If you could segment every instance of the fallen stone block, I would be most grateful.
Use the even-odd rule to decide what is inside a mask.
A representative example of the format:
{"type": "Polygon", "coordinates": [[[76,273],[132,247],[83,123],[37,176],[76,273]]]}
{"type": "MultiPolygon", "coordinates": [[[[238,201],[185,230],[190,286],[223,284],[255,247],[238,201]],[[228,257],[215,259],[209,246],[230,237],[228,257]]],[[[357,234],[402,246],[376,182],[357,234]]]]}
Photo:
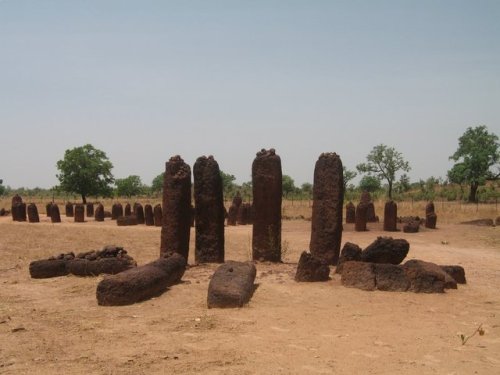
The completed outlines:
{"type": "Polygon", "coordinates": [[[404,239],[394,239],[391,237],[378,237],[375,241],[366,248],[365,248],[361,254],[361,260],[364,262],[380,263],[399,264],[404,260],[408,253],[410,244],[404,239]]]}
{"type": "Polygon", "coordinates": [[[300,282],[310,282],[325,281],[329,280],[330,268],[326,262],[316,257],[311,254],[304,251],[301,255],[299,260],[297,269],[295,277],[295,281],[300,282]]]}
{"type": "Polygon", "coordinates": [[[407,291],[410,285],[410,282],[403,267],[399,265],[389,264],[374,264],[374,269],[376,281],[376,286],[377,290],[386,291],[400,291],[402,292],[407,291]]]}
{"type": "Polygon", "coordinates": [[[127,226],[138,225],[138,222],[136,216],[132,215],[130,216],[122,216],[118,217],[116,221],[118,226],[127,226]]]}
{"type": "Polygon", "coordinates": [[[361,257],[362,249],[357,245],[353,243],[346,242],[342,248],[338,263],[336,269],[335,273],[341,274],[342,272],[343,264],[348,261],[361,261],[361,257]]]}
{"type": "Polygon", "coordinates": [[[442,266],[439,266],[448,274],[459,284],[466,284],[466,282],[465,271],[463,267],[456,265],[446,265],[442,266]]]}
{"type": "Polygon", "coordinates": [[[45,259],[43,260],[32,261],[29,266],[29,270],[31,278],[39,279],[46,278],[50,278],[54,277],[65,276],[69,274],[69,272],[66,266],[68,261],[65,259],[45,259]]]}
{"type": "Polygon", "coordinates": [[[450,288],[457,289],[457,284],[453,278],[444,271],[436,264],[419,260],[408,260],[403,266],[410,283],[409,291],[427,293],[443,293],[445,289],[450,288]]]}
{"type": "Polygon", "coordinates": [[[374,265],[370,263],[354,261],[348,261],[343,264],[342,272],[341,277],[341,282],[343,286],[356,288],[369,291],[372,291],[376,289],[376,278],[374,269],[374,265]]]}

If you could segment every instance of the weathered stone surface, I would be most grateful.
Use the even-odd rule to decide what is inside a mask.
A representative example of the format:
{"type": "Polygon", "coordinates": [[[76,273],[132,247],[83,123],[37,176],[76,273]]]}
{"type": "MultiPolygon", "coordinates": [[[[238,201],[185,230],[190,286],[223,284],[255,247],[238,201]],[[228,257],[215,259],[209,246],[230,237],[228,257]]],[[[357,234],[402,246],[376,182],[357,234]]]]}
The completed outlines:
{"type": "Polygon", "coordinates": [[[397,231],[397,203],[391,200],[386,202],[384,208],[384,231],[397,231]]]}
{"type": "Polygon", "coordinates": [[[85,206],[82,204],[76,204],[74,208],[74,222],[84,222],[85,220],[85,206]]]}
{"type": "Polygon", "coordinates": [[[112,205],[111,218],[112,220],[116,220],[119,217],[124,215],[123,207],[121,203],[120,203],[117,202],[112,205]]]}
{"type": "Polygon", "coordinates": [[[6,210],[3,208],[1,208],[0,211],[0,216],[6,216],[7,214],[7,210],[6,210]]]}
{"type": "Polygon", "coordinates": [[[52,203],[50,202],[46,204],[46,215],[47,217],[51,217],[51,211],[50,211],[52,203]]]}
{"type": "Polygon", "coordinates": [[[360,201],[364,203],[368,203],[372,201],[370,193],[367,191],[363,191],[360,198],[360,201]]]}
{"type": "Polygon", "coordinates": [[[254,282],[256,274],[256,270],[255,265],[251,262],[241,262],[230,261],[218,267],[211,279],[209,284],[207,302],[208,308],[222,308],[241,307],[248,303],[254,291],[254,282]]]}
{"type": "Polygon", "coordinates": [[[54,223],[60,223],[61,221],[60,213],[58,205],[52,202],[50,210],[51,216],[51,222],[54,223]]]}
{"type": "Polygon", "coordinates": [[[400,216],[402,217],[398,217],[398,223],[405,223],[418,222],[416,223],[423,224],[425,220],[426,219],[421,218],[418,216],[400,216]]]}
{"type": "Polygon", "coordinates": [[[425,211],[426,215],[430,214],[435,212],[435,206],[433,202],[434,201],[429,201],[431,202],[428,202],[425,208],[425,211]]]}
{"type": "Polygon", "coordinates": [[[364,262],[380,263],[399,264],[404,260],[408,253],[410,244],[404,239],[394,239],[391,237],[379,237],[366,248],[365,248],[361,254],[361,260],[364,262]]]}
{"type": "Polygon", "coordinates": [[[237,222],[237,218],[238,212],[239,209],[237,205],[233,204],[231,204],[231,205],[228,212],[227,225],[230,226],[235,226],[237,222]]]}
{"type": "Polygon", "coordinates": [[[179,254],[174,253],[167,258],[163,257],[146,265],[129,269],[116,275],[106,277],[98,284],[96,292],[97,301],[99,305],[112,306],[127,305],[146,300],[160,295],[167,290],[167,288],[179,282],[184,274],[186,266],[186,261],[184,257],[179,254]]]}
{"type": "Polygon", "coordinates": [[[28,219],[30,223],[36,223],[40,222],[37,206],[33,203],[32,203],[28,205],[27,210],[28,215],[28,219]]]}
{"type": "Polygon", "coordinates": [[[249,223],[250,205],[249,203],[243,203],[239,206],[237,214],[236,223],[239,225],[246,225],[249,223]]]}
{"type": "Polygon", "coordinates": [[[41,279],[42,278],[49,278],[63,276],[70,274],[66,266],[67,260],[63,258],[61,259],[51,259],[39,260],[31,262],[29,266],[29,270],[31,278],[41,279]]]}
{"type": "Polygon", "coordinates": [[[479,226],[493,226],[494,224],[494,223],[493,219],[478,219],[474,220],[466,221],[459,223],[462,224],[479,226]]]}
{"type": "Polygon", "coordinates": [[[375,290],[376,286],[376,279],[374,269],[374,265],[371,263],[360,262],[354,261],[348,261],[343,264],[341,276],[341,284],[347,287],[352,287],[364,290],[370,291],[375,290]]]}
{"type": "Polygon", "coordinates": [[[237,191],[235,196],[233,197],[232,204],[236,206],[238,209],[240,205],[241,205],[243,201],[241,195],[239,191],[237,191]]]}
{"type": "Polygon", "coordinates": [[[495,225],[498,226],[500,226],[500,216],[498,216],[495,221],[495,225]]]}
{"type": "Polygon", "coordinates": [[[224,209],[222,180],[218,164],[212,156],[202,156],[197,159],[193,167],[195,208],[195,220],[196,224],[195,233],[195,263],[214,262],[220,263],[224,262],[225,251],[224,246],[224,209]]]}
{"type": "Polygon", "coordinates": [[[367,231],[367,225],[366,227],[367,219],[367,214],[368,204],[362,201],[357,205],[355,215],[355,231],[359,232],[362,231],[367,231]]]}
{"type": "Polygon", "coordinates": [[[95,209],[95,213],[94,215],[95,221],[99,221],[100,222],[104,221],[105,215],[104,211],[104,207],[100,202],[95,209]]]}
{"type": "Polygon", "coordinates": [[[87,217],[94,217],[94,204],[92,203],[86,203],[86,213],[87,217]]]}
{"type": "Polygon", "coordinates": [[[281,261],[281,214],[282,192],[282,174],[280,157],[276,154],[274,149],[266,150],[262,149],[256,156],[252,165],[253,205],[252,251],[254,260],[262,260],[276,262],[281,261]]]}
{"type": "Polygon", "coordinates": [[[342,233],[342,222],[344,190],[343,177],[343,169],[340,157],[335,153],[322,153],[315,164],[313,190],[313,197],[312,218],[310,248],[311,254],[329,264],[337,264],[340,252],[342,233]]]}
{"type": "Polygon", "coordinates": [[[161,227],[162,225],[162,216],[163,218],[162,208],[160,204],[156,204],[154,208],[154,225],[158,227],[161,227]]]}
{"type": "Polygon", "coordinates": [[[134,206],[134,213],[137,219],[137,223],[139,224],[143,224],[145,223],[145,219],[143,206],[139,203],[135,203],[134,206]]]}
{"type": "Polygon", "coordinates": [[[323,260],[305,251],[301,255],[299,261],[295,277],[295,281],[300,282],[309,282],[328,281],[329,277],[330,269],[328,264],[323,260]]]}
{"type": "Polygon", "coordinates": [[[144,214],[145,222],[146,226],[154,226],[154,218],[153,209],[151,205],[152,204],[146,204],[144,207],[144,214]]]}
{"type": "Polygon", "coordinates": [[[13,221],[22,222],[27,221],[26,204],[24,203],[23,202],[21,197],[17,194],[12,198],[11,205],[11,213],[13,221]]]}
{"type": "Polygon", "coordinates": [[[435,213],[435,207],[433,202],[431,200],[426,206],[425,210],[426,214],[425,227],[430,229],[434,229],[436,228],[437,216],[435,213]]]}
{"type": "Polygon", "coordinates": [[[374,269],[376,280],[376,286],[377,290],[386,291],[399,291],[403,292],[408,290],[410,286],[410,281],[407,276],[405,270],[401,265],[387,264],[374,264],[374,269]]]}
{"type": "Polygon", "coordinates": [[[356,209],[353,203],[351,202],[349,202],[346,206],[346,223],[351,224],[355,223],[356,211],[356,209]]]}
{"type": "Polygon", "coordinates": [[[403,226],[403,232],[408,233],[415,233],[419,232],[420,222],[414,221],[410,221],[412,222],[405,223],[403,226]]]}
{"type": "Polygon", "coordinates": [[[109,218],[109,220],[112,216],[111,212],[106,210],[104,210],[104,218],[109,218]]]}
{"type": "Polygon", "coordinates": [[[137,266],[137,265],[133,258],[128,255],[126,250],[121,247],[113,246],[107,246],[99,251],[91,251],[78,254],[75,258],[67,262],[67,268],[70,274],[81,276],[96,276],[102,274],[116,274],[137,266]]]}
{"type": "Polygon", "coordinates": [[[459,284],[466,284],[466,282],[465,271],[463,267],[458,265],[442,265],[441,268],[442,269],[448,274],[459,284]]]}
{"type": "Polygon", "coordinates": [[[346,242],[343,247],[337,264],[336,271],[338,274],[342,273],[343,263],[350,261],[361,261],[361,257],[362,249],[357,245],[353,243],[346,242]]]}
{"type": "Polygon", "coordinates": [[[137,219],[135,215],[130,215],[128,216],[122,216],[118,217],[116,221],[118,226],[127,226],[138,225],[137,219]]]}
{"type": "Polygon", "coordinates": [[[163,190],[163,212],[161,238],[160,255],[165,254],[178,253],[188,260],[189,249],[191,213],[191,169],[179,155],[170,158],[165,167],[163,190]]]}
{"type": "Polygon", "coordinates": [[[379,220],[379,219],[375,212],[374,203],[372,202],[368,202],[367,205],[366,221],[369,222],[373,223],[374,222],[378,222],[379,220]]]}
{"type": "MultiPolygon", "coordinates": [[[[409,290],[418,293],[443,293],[446,286],[452,287],[454,280],[438,266],[432,263],[426,262],[419,260],[408,260],[403,266],[410,283],[409,290]]],[[[456,289],[456,281],[454,284],[456,289]]]]}
{"type": "Polygon", "coordinates": [[[130,216],[132,213],[131,209],[131,205],[128,203],[127,202],[124,208],[124,216],[130,216]]]}
{"type": "Polygon", "coordinates": [[[68,217],[74,217],[74,208],[72,203],[71,202],[67,202],[65,206],[65,216],[68,217]]]}

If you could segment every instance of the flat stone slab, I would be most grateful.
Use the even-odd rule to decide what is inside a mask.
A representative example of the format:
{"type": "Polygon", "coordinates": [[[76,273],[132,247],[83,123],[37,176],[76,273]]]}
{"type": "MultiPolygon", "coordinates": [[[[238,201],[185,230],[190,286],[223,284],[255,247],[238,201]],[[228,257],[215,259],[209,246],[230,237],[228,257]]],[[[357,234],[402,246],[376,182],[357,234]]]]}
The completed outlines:
{"type": "Polygon", "coordinates": [[[209,308],[228,308],[241,307],[248,303],[253,294],[255,288],[254,283],[256,275],[256,266],[251,262],[243,262],[229,261],[217,268],[211,279],[208,289],[207,304],[209,308]]]}

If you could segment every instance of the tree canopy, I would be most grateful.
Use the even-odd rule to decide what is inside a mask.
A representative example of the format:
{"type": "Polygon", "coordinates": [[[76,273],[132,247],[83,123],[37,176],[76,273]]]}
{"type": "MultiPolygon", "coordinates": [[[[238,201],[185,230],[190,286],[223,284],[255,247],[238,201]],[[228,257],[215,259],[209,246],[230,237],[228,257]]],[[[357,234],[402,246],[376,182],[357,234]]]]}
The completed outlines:
{"type": "Polygon", "coordinates": [[[223,191],[225,197],[229,196],[229,195],[232,191],[236,189],[236,184],[233,182],[237,179],[234,175],[226,173],[221,170],[220,169],[220,174],[222,179],[223,191]]]}
{"type": "Polygon", "coordinates": [[[375,176],[371,175],[366,175],[361,178],[361,179],[359,183],[359,187],[361,191],[367,191],[371,193],[381,189],[381,183],[379,178],[375,176]]]}
{"type": "Polygon", "coordinates": [[[127,177],[120,179],[116,179],[115,183],[116,187],[116,195],[121,196],[130,197],[142,194],[144,192],[145,188],[142,182],[140,177],[136,175],[131,175],[127,177]]]}
{"type": "Polygon", "coordinates": [[[358,174],[354,171],[347,169],[347,167],[343,166],[343,174],[344,190],[344,192],[347,188],[349,181],[353,180],[357,175],[358,174]]]}
{"type": "Polygon", "coordinates": [[[161,173],[155,177],[152,181],[151,189],[152,193],[156,193],[154,194],[160,193],[163,191],[163,187],[164,173],[161,173]]]}
{"type": "Polygon", "coordinates": [[[4,194],[6,189],[4,185],[3,187],[3,181],[4,180],[0,179],[0,196],[4,194]]]}
{"type": "Polygon", "coordinates": [[[59,181],[59,186],[60,190],[70,193],[80,194],[82,198],[83,203],[86,203],[86,197],[92,195],[109,196],[112,192],[110,185],[115,181],[111,172],[113,166],[104,152],[95,148],[89,144],[86,145],[66,150],[63,159],[58,161],[56,165],[60,173],[56,175],[59,181]]]}
{"type": "Polygon", "coordinates": [[[392,199],[392,188],[398,171],[402,171],[409,172],[410,168],[409,163],[403,159],[403,155],[394,149],[394,148],[381,144],[374,147],[371,152],[367,156],[367,163],[358,164],[356,167],[359,172],[369,174],[373,173],[380,179],[385,179],[388,184],[388,195],[389,199],[392,199]]]}
{"type": "Polygon", "coordinates": [[[451,182],[470,185],[469,202],[475,202],[477,198],[477,190],[480,185],[484,185],[487,179],[496,179],[500,177],[500,167],[498,164],[500,160],[500,146],[497,135],[493,133],[489,133],[486,126],[482,125],[474,128],[469,127],[459,139],[459,144],[458,148],[454,154],[450,156],[450,159],[456,162],[450,171],[448,171],[448,178],[451,182]],[[497,167],[494,172],[491,167],[497,167]]]}
{"type": "Polygon", "coordinates": [[[284,196],[288,196],[289,194],[294,192],[296,189],[294,181],[289,175],[283,175],[282,178],[282,192],[284,196]]]}

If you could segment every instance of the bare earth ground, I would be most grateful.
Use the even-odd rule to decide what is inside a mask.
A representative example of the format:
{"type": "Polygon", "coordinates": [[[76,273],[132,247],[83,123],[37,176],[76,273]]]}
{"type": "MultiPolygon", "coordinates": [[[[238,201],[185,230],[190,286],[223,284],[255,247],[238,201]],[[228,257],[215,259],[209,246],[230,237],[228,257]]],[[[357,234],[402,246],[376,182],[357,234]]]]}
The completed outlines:
{"type": "MultiPolygon", "coordinates": [[[[148,227],[118,227],[111,221],[76,224],[63,216],[63,224],[51,224],[44,216],[41,224],[13,223],[9,216],[0,218],[0,373],[11,374],[95,373],[100,374],[202,373],[209,374],[499,374],[500,370],[500,239],[498,228],[444,224],[436,230],[424,230],[419,234],[392,233],[394,237],[407,238],[411,245],[409,256],[442,264],[460,264],[465,268],[468,284],[441,295],[387,292],[368,292],[342,287],[339,276],[331,272],[332,279],[325,283],[296,283],[293,278],[299,253],[308,247],[311,222],[299,220],[283,222],[283,237],[286,251],[284,264],[257,264],[257,289],[249,305],[240,309],[206,309],[207,286],[215,265],[193,266],[186,271],[183,282],[156,299],[126,307],[99,307],[94,294],[100,278],[80,278],[71,276],[41,280],[29,279],[28,262],[62,252],[98,249],[107,244],[123,245],[140,265],[155,259],[159,253],[160,229],[148,227]],[[484,336],[475,335],[463,346],[458,334],[471,335],[481,322],[485,331],[484,336]]],[[[251,252],[251,226],[226,227],[226,259],[248,260],[251,252]]],[[[343,241],[355,242],[364,247],[380,235],[388,235],[373,223],[367,233],[354,233],[350,224],[345,226],[343,241]]]]}

